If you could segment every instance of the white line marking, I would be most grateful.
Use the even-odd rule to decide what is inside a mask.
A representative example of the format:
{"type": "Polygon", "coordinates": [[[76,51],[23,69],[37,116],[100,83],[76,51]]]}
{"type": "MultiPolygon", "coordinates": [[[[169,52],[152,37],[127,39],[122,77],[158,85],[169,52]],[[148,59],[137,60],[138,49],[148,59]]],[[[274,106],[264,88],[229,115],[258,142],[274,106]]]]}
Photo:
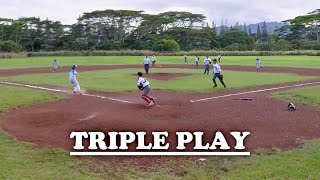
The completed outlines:
{"type": "Polygon", "coordinates": [[[98,115],[98,114],[99,113],[95,112],[85,118],[81,119],[78,120],[80,121],[86,121],[92,119],[98,115]]]}
{"type": "Polygon", "coordinates": [[[133,104],[133,102],[122,100],[109,97],[108,99],[111,100],[120,102],[124,103],[128,103],[133,104]]]}
{"type": "Polygon", "coordinates": [[[73,156],[250,156],[251,153],[249,152],[70,152],[70,155],[73,156]]]}
{"type": "Polygon", "coordinates": [[[257,90],[244,92],[232,94],[230,94],[219,96],[206,98],[202,99],[194,100],[190,100],[191,103],[205,101],[213,99],[216,99],[228,97],[242,95],[246,94],[250,94],[254,93],[270,91],[282,89],[288,88],[299,87],[309,85],[320,84],[320,82],[312,82],[310,83],[306,83],[288,86],[284,86],[280,87],[270,88],[257,90]]]}
{"type": "MultiPolygon", "coordinates": [[[[47,88],[38,86],[23,84],[8,82],[1,81],[0,84],[2,84],[18,86],[26,87],[36,89],[44,90],[48,91],[57,92],[68,93],[68,91],[57,89],[47,88]]],[[[113,101],[124,103],[128,103],[133,104],[133,102],[122,100],[110,97],[108,97],[97,95],[87,94],[85,93],[81,95],[85,96],[94,97],[103,99],[107,99],[113,101]]]]}

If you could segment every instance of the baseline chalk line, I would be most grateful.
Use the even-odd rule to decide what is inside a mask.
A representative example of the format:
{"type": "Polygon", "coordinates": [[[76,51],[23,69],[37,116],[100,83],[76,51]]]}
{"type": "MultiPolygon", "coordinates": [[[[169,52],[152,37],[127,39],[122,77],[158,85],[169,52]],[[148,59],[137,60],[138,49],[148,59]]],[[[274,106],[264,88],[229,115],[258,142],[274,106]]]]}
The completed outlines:
{"type": "Polygon", "coordinates": [[[222,98],[235,96],[247,94],[251,94],[256,93],[270,91],[282,89],[289,88],[299,87],[304,86],[311,85],[320,84],[320,82],[311,82],[309,83],[305,83],[301,84],[291,85],[279,87],[263,89],[251,91],[237,93],[224,95],[212,97],[206,98],[195,100],[190,100],[191,103],[205,101],[209,100],[222,98]]]}
{"type": "Polygon", "coordinates": [[[70,155],[73,156],[250,156],[251,153],[249,152],[70,152],[70,155]]]}
{"type": "MultiPolygon", "coordinates": [[[[33,85],[23,84],[16,83],[10,82],[1,81],[0,84],[10,85],[17,86],[26,87],[34,89],[38,89],[43,90],[55,92],[68,93],[68,91],[57,89],[42,87],[33,85]]],[[[104,99],[108,99],[109,100],[123,103],[134,104],[134,102],[127,101],[110,97],[101,96],[99,95],[94,95],[85,93],[81,94],[84,96],[93,97],[104,99]]]]}

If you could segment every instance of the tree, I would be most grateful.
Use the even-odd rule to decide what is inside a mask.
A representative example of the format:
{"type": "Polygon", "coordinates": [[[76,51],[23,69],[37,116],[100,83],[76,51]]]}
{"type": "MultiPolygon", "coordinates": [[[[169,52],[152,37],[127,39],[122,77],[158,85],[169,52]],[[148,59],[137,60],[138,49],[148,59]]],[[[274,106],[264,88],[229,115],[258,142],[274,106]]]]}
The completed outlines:
{"type": "Polygon", "coordinates": [[[179,44],[174,40],[170,39],[163,39],[155,43],[154,47],[153,48],[154,51],[170,51],[168,52],[179,51],[180,49],[179,44]]]}
{"type": "Polygon", "coordinates": [[[230,30],[223,33],[218,37],[218,41],[219,41],[222,48],[223,48],[229,45],[237,43],[237,44],[250,46],[254,43],[253,42],[252,38],[248,36],[248,34],[238,29],[230,29],[230,30]]]}
{"type": "Polygon", "coordinates": [[[259,41],[262,35],[261,32],[260,25],[258,25],[257,30],[257,38],[259,41]]]}
{"type": "MultiPolygon", "coordinates": [[[[248,34],[248,32],[247,28],[246,23],[244,23],[243,30],[244,32],[248,34]]],[[[249,26],[250,32],[251,30],[249,26]]]]}

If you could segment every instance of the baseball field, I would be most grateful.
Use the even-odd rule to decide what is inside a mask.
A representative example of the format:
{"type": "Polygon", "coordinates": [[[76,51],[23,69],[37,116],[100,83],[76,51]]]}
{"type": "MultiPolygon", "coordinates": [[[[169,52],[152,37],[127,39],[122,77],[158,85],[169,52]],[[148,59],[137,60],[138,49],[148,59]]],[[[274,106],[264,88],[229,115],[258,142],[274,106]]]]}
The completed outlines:
{"type": "MultiPolygon", "coordinates": [[[[236,57],[223,57],[220,64],[227,88],[223,88],[219,81],[217,88],[213,88],[211,68],[209,75],[204,75],[202,62],[204,57],[200,57],[200,65],[198,70],[194,64],[194,57],[189,57],[188,63],[184,63],[183,58],[175,56],[158,56],[156,69],[150,69],[150,74],[144,76],[151,84],[151,95],[157,98],[155,106],[147,108],[136,85],[137,71],[144,71],[142,63],[143,57],[130,56],[96,57],[54,57],[59,61],[61,68],[56,72],[52,72],[53,57],[35,57],[15,59],[0,59],[0,179],[172,179],[320,179],[320,152],[320,113],[319,109],[320,101],[320,58],[316,56],[270,56],[260,57],[263,67],[257,72],[255,66],[255,57],[246,56],[236,57]],[[252,152],[251,157],[73,157],[68,155],[75,143],[69,138],[71,131],[128,131],[132,132],[143,131],[147,132],[158,131],[200,131],[207,133],[219,130],[228,132],[235,130],[250,131],[251,135],[246,140],[246,148],[252,152]],[[70,67],[74,64],[78,64],[79,82],[84,95],[75,95],[68,79],[70,67]],[[287,106],[290,101],[297,106],[296,111],[288,111],[287,106]]],[[[167,140],[174,144],[175,138],[167,140]]],[[[206,135],[203,139],[211,139],[206,135]]]]}

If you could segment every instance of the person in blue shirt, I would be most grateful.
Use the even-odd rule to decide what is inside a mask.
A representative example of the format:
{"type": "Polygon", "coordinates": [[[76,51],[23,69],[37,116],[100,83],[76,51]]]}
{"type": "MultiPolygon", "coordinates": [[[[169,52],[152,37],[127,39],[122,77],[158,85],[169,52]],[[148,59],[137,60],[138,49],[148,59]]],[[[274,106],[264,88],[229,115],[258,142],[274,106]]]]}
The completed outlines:
{"type": "Polygon", "coordinates": [[[59,62],[55,59],[54,58],[53,65],[53,72],[54,72],[59,69],[60,69],[60,67],[59,62]]]}
{"type": "Polygon", "coordinates": [[[75,95],[76,94],[81,94],[80,87],[80,86],[76,78],[78,76],[80,78],[81,78],[78,74],[76,70],[78,66],[77,65],[73,65],[69,72],[69,79],[72,85],[73,85],[75,95]]]}

